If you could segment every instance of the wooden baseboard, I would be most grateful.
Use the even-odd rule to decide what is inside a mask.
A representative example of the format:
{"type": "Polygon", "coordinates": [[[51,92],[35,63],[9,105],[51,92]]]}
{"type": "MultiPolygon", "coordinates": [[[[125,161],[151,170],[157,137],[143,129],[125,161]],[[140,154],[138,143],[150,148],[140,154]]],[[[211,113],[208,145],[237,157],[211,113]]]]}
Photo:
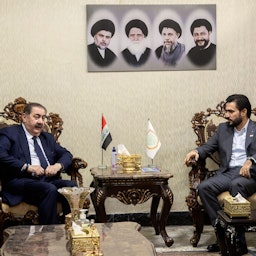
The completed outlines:
{"type": "MultiPolygon", "coordinates": [[[[109,222],[131,221],[135,221],[141,225],[144,226],[151,226],[150,216],[149,213],[127,213],[125,214],[108,214],[107,217],[109,222]]],[[[168,217],[167,224],[168,225],[192,225],[192,220],[191,216],[189,212],[170,212],[168,217]]],[[[205,224],[210,224],[210,223],[207,216],[205,218],[205,224]]],[[[91,215],[89,214],[88,218],[95,218],[95,215],[91,215]]]]}

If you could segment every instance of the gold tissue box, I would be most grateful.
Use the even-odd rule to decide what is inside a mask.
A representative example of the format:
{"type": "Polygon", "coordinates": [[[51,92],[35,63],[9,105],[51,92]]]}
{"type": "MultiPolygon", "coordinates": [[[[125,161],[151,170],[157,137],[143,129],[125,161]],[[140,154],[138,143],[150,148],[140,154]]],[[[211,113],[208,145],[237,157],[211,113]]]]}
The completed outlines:
{"type": "Polygon", "coordinates": [[[125,155],[118,154],[118,165],[122,167],[122,171],[125,172],[132,172],[141,171],[141,155],[137,154],[133,154],[129,156],[125,155]]]}
{"type": "Polygon", "coordinates": [[[230,218],[237,217],[249,217],[251,213],[251,207],[250,202],[246,200],[245,202],[238,202],[234,200],[232,196],[227,196],[229,197],[224,198],[224,211],[230,218]]]}
{"type": "Polygon", "coordinates": [[[72,228],[69,229],[70,235],[70,241],[71,255],[74,256],[83,255],[81,256],[98,255],[103,255],[100,250],[100,236],[98,231],[94,224],[91,227],[87,226],[83,228],[83,232],[85,232],[85,234],[75,234],[72,228]]]}

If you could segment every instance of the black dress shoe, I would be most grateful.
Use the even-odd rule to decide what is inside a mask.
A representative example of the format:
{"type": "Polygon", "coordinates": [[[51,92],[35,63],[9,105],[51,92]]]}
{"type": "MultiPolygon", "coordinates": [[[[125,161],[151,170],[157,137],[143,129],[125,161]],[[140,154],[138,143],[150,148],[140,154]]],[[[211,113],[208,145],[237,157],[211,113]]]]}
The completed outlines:
{"type": "Polygon", "coordinates": [[[211,244],[207,246],[207,251],[210,252],[219,252],[220,250],[220,248],[218,244],[211,244]]]}

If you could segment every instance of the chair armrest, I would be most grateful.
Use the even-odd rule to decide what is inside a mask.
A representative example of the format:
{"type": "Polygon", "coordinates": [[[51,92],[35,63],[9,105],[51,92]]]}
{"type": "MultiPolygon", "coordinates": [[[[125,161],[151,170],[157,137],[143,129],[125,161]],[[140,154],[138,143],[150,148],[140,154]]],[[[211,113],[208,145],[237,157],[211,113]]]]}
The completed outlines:
{"type": "Polygon", "coordinates": [[[88,165],[87,162],[80,158],[76,158],[78,157],[72,159],[72,163],[68,169],[67,169],[66,173],[71,176],[71,180],[76,181],[79,187],[82,187],[83,185],[83,180],[82,176],[79,171],[79,169],[85,169],[87,166],[88,165]]]}
{"type": "Polygon", "coordinates": [[[188,164],[189,167],[192,167],[191,171],[189,173],[189,184],[190,188],[195,189],[197,189],[197,187],[206,177],[209,170],[206,168],[206,164],[205,160],[201,160],[195,161],[196,160],[191,160],[188,164]]]}

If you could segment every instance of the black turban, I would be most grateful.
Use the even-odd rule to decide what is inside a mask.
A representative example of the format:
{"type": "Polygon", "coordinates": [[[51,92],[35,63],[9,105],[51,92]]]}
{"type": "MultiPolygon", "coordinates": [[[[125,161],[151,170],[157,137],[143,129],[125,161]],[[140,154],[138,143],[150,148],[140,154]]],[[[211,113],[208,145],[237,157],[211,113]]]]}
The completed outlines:
{"type": "Polygon", "coordinates": [[[182,33],[182,32],[181,28],[179,24],[173,20],[169,19],[165,19],[167,20],[163,20],[159,25],[159,31],[161,35],[163,28],[171,28],[175,30],[177,34],[178,32],[179,36],[180,37],[182,33]]]}
{"type": "Polygon", "coordinates": [[[98,21],[92,26],[91,31],[91,35],[94,37],[99,31],[103,30],[108,31],[112,33],[112,34],[111,38],[114,35],[115,31],[115,27],[112,21],[111,21],[107,19],[103,19],[98,21]]]}
{"type": "Polygon", "coordinates": [[[138,19],[134,19],[127,23],[126,28],[125,26],[125,30],[127,37],[129,37],[129,33],[132,27],[133,28],[137,28],[141,29],[141,30],[146,38],[148,34],[148,30],[146,24],[142,21],[138,19]]]}

